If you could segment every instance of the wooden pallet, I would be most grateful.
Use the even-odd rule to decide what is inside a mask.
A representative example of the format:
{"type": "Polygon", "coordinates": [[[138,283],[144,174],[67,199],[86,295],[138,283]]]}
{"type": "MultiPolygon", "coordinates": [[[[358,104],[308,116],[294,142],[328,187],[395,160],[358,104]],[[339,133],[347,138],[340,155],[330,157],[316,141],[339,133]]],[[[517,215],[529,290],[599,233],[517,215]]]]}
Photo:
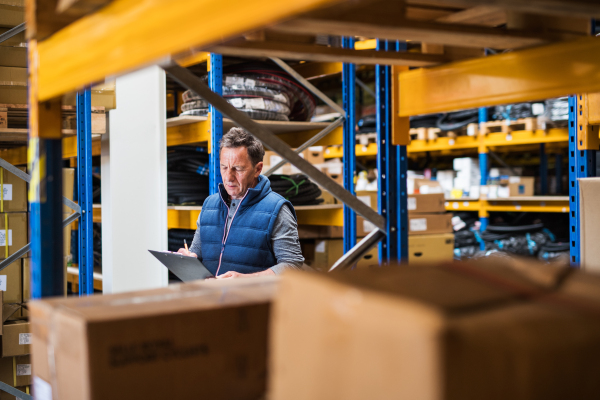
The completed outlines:
{"type": "Polygon", "coordinates": [[[538,129],[537,122],[537,118],[532,117],[530,118],[525,118],[516,120],[512,120],[492,121],[488,122],[480,123],[480,130],[483,135],[490,133],[500,133],[498,132],[507,133],[523,130],[530,131],[534,131],[538,129]]]}
{"type": "Polygon", "coordinates": [[[478,124],[472,123],[463,128],[457,130],[451,131],[442,131],[438,128],[414,128],[410,129],[410,134],[412,139],[417,140],[434,140],[441,137],[446,137],[455,138],[459,136],[477,136],[479,129],[478,124]]]}

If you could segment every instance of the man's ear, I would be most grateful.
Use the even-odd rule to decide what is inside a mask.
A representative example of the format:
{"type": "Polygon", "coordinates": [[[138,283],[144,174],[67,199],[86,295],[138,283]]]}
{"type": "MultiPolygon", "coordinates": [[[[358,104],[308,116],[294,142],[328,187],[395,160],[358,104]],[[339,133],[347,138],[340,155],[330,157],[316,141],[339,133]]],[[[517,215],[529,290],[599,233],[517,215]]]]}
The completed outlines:
{"type": "Polygon", "coordinates": [[[260,162],[258,162],[255,167],[256,168],[255,173],[255,177],[258,178],[258,177],[261,173],[264,165],[262,161],[260,162]]]}

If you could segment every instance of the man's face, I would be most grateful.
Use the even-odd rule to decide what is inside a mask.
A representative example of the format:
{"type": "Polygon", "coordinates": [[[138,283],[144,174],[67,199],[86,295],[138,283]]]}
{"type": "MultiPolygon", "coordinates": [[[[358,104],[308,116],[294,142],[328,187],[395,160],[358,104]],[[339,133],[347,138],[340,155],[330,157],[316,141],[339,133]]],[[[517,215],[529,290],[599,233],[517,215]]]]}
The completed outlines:
{"type": "Polygon", "coordinates": [[[248,155],[247,148],[243,147],[237,148],[222,148],[220,155],[220,168],[224,186],[231,198],[236,199],[241,199],[246,193],[247,189],[256,185],[258,177],[262,170],[263,162],[259,162],[254,167],[248,155]]]}

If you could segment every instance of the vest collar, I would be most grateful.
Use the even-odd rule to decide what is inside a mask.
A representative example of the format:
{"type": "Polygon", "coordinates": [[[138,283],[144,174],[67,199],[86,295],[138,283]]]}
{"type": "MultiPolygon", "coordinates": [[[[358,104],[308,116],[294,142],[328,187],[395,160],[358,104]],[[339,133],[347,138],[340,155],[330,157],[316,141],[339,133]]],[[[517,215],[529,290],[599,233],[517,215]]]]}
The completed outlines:
{"type": "MultiPolygon", "coordinates": [[[[257,185],[253,188],[249,188],[243,200],[243,204],[240,204],[240,206],[249,206],[257,203],[265,197],[272,191],[270,187],[270,180],[263,175],[259,175],[257,185]]],[[[225,189],[223,184],[221,182],[219,185],[219,191],[223,201],[227,204],[226,199],[229,199],[229,196],[225,189]]]]}

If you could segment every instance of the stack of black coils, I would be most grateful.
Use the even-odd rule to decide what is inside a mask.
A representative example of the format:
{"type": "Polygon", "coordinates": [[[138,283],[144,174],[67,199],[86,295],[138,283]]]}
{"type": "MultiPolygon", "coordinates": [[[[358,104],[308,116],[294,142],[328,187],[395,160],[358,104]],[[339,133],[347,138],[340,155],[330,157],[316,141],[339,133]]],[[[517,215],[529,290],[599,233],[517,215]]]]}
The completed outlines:
{"type": "MultiPolygon", "coordinates": [[[[259,120],[288,121],[309,121],[315,110],[315,100],[309,91],[299,84],[288,74],[275,65],[267,63],[251,62],[226,67],[223,76],[223,96],[232,105],[252,118],[259,120]]],[[[189,115],[206,116],[208,112],[208,103],[193,92],[188,90],[183,95],[182,115],[189,115]]]]}
{"type": "Polygon", "coordinates": [[[273,175],[269,176],[271,187],[273,191],[279,194],[291,202],[294,206],[307,205],[317,205],[323,202],[323,198],[319,198],[322,193],[321,189],[305,175],[301,174],[296,174],[294,175],[273,175]]]}
{"type": "Polygon", "coordinates": [[[168,203],[176,205],[201,205],[209,194],[209,155],[206,148],[202,147],[189,146],[169,147],[167,154],[167,162],[168,172],[167,177],[168,203]]]}

